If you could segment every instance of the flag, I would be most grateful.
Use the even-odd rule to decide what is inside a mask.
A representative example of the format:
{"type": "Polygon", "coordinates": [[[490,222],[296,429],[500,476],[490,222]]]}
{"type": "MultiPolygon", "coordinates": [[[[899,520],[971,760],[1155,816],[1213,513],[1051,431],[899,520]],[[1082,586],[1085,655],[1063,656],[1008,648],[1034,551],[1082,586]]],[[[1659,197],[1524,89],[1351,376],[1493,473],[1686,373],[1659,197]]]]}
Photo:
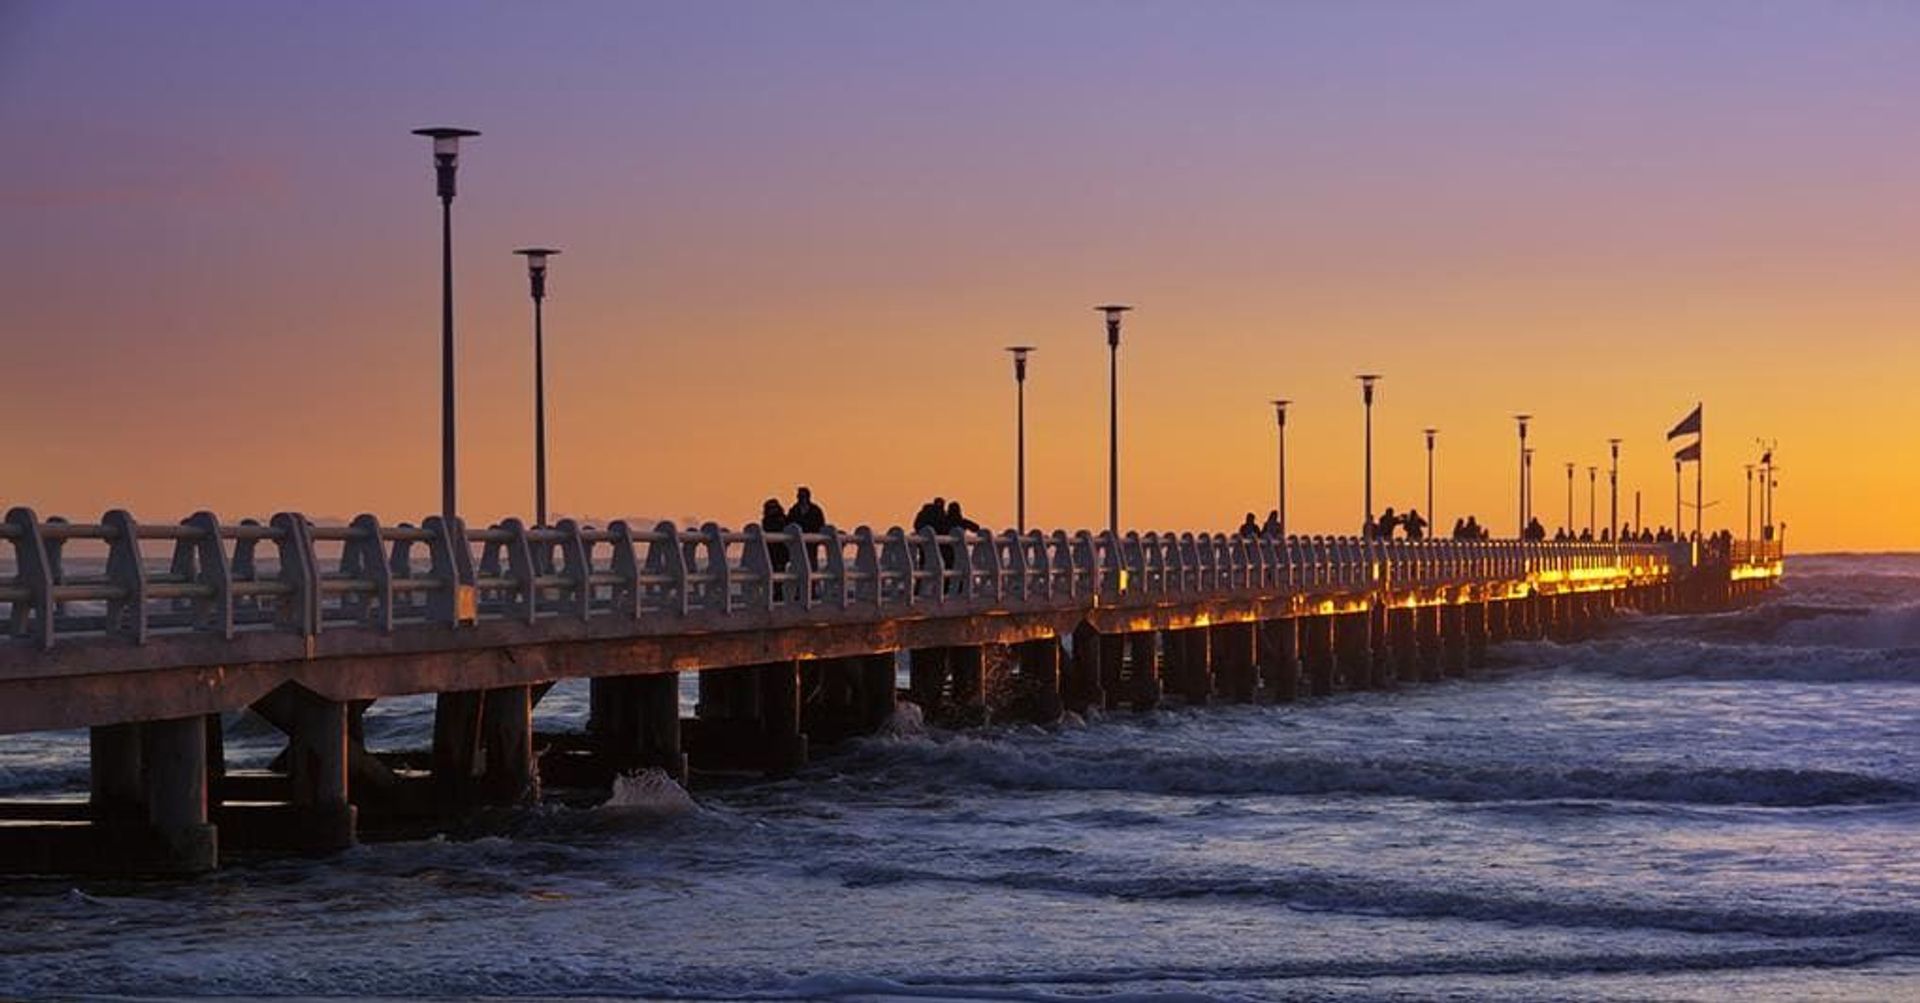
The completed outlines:
{"type": "Polygon", "coordinates": [[[1695,434],[1700,434],[1702,429],[1702,405],[1696,405],[1695,409],[1669,432],[1667,438],[1671,440],[1684,435],[1695,434]]]}
{"type": "Polygon", "coordinates": [[[1700,461],[1701,456],[1701,445],[1698,441],[1679,450],[1675,454],[1676,462],[1700,461]]]}

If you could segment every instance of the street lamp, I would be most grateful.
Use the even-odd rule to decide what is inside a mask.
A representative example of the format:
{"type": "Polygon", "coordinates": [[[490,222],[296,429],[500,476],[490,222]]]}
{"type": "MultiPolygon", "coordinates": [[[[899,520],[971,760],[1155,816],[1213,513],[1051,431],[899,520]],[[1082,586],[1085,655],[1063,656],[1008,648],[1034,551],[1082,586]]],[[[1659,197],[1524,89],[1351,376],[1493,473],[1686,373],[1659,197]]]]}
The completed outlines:
{"type": "Polygon", "coordinates": [[[1118,505],[1118,430],[1117,407],[1117,357],[1120,340],[1122,314],[1131,310],[1132,306],[1117,304],[1105,304],[1093,308],[1104,314],[1110,357],[1109,378],[1110,388],[1109,471],[1109,531],[1115,540],[1119,540],[1118,505]]]}
{"type": "Polygon", "coordinates": [[[1514,416],[1518,426],[1520,456],[1519,463],[1519,496],[1518,511],[1519,535],[1524,537],[1528,522],[1528,496],[1527,483],[1528,465],[1527,456],[1529,452],[1527,446],[1528,423],[1531,419],[1531,415],[1522,413],[1514,416]]]}
{"type": "Polygon", "coordinates": [[[1754,464],[1749,463],[1744,465],[1746,477],[1746,497],[1745,524],[1743,540],[1750,545],[1752,540],[1752,523],[1754,464]]]}
{"type": "Polygon", "coordinates": [[[1577,464],[1572,461],[1567,461],[1565,465],[1567,477],[1566,508],[1566,519],[1564,524],[1569,535],[1573,534],[1574,517],[1573,490],[1574,475],[1577,464]]]}
{"type": "Polygon", "coordinates": [[[535,430],[536,460],[535,465],[536,527],[548,526],[547,493],[546,433],[544,383],[543,303],[546,296],[547,259],[562,252],[556,249],[541,247],[515,249],[514,254],[524,256],[527,262],[534,315],[535,379],[535,430]]]}
{"type": "Polygon", "coordinates": [[[1017,403],[1016,461],[1017,471],[1017,491],[1016,502],[1018,531],[1024,537],[1026,529],[1025,506],[1025,477],[1026,471],[1025,452],[1024,386],[1026,379],[1028,356],[1036,347],[1025,345],[1006,347],[1013,356],[1017,403]]]}
{"type": "Polygon", "coordinates": [[[1286,472],[1286,409],[1291,401],[1286,399],[1275,399],[1270,402],[1275,407],[1278,435],[1278,465],[1277,515],[1279,526],[1279,534],[1283,539],[1286,535],[1287,513],[1286,472]]]}
{"type": "Polygon", "coordinates": [[[1375,383],[1382,377],[1378,374],[1361,374],[1356,377],[1362,384],[1365,419],[1364,456],[1364,505],[1365,513],[1363,526],[1370,537],[1378,533],[1374,523],[1374,511],[1372,503],[1372,473],[1373,469],[1371,408],[1373,404],[1375,383]]]}
{"type": "Polygon", "coordinates": [[[1614,540],[1619,541],[1621,527],[1618,516],[1619,492],[1618,482],[1620,445],[1623,440],[1611,437],[1608,441],[1611,453],[1610,482],[1610,524],[1614,540]]]}
{"type": "Polygon", "coordinates": [[[1597,465],[1589,465],[1589,519],[1586,536],[1590,539],[1598,539],[1595,530],[1597,479],[1597,465]]]}
{"type": "Polygon", "coordinates": [[[1438,428],[1428,427],[1423,430],[1425,439],[1427,467],[1426,500],[1428,508],[1426,515],[1429,525],[1437,525],[1438,518],[1434,510],[1434,460],[1435,440],[1438,428]]]}
{"type": "Polygon", "coordinates": [[[1532,519],[1531,506],[1531,500],[1533,496],[1531,475],[1535,450],[1529,446],[1523,450],[1522,459],[1523,481],[1523,490],[1527,506],[1527,515],[1530,521],[1532,519]]]}
{"type": "Polygon", "coordinates": [[[412,130],[413,134],[431,138],[437,193],[442,206],[442,517],[449,522],[456,517],[454,343],[451,223],[451,204],[456,192],[455,180],[460,139],[480,135],[477,131],[459,128],[435,127],[412,130]]]}

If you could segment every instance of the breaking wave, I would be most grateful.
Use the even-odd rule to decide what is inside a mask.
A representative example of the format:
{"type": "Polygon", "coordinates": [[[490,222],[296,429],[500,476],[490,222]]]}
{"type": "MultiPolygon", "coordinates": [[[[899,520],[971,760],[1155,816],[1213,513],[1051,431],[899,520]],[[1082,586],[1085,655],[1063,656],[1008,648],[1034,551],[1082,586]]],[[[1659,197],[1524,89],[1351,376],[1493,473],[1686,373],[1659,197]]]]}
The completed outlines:
{"type": "Polygon", "coordinates": [[[940,740],[864,742],[849,770],[911,771],[945,783],[1049,791],[1089,790],[1198,795],[1355,795],[1463,802],[1597,800],[1686,804],[1788,807],[1920,802],[1920,785],[1877,776],[1826,769],[1714,767],[1678,769],[1607,767],[1562,768],[1504,763],[1467,764],[1414,759],[1258,755],[1109,748],[1093,752],[1036,743],[1016,743],[962,737],[940,740]]]}

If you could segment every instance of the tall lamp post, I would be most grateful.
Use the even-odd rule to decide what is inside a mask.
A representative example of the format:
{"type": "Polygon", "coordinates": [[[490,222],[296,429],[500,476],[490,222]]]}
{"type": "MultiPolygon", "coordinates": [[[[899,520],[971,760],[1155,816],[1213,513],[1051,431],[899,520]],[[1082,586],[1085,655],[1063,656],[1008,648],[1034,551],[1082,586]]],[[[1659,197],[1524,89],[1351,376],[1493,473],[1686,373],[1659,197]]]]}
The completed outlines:
{"type": "Polygon", "coordinates": [[[1744,465],[1746,477],[1746,496],[1745,523],[1743,541],[1750,545],[1752,540],[1753,485],[1755,464],[1749,463],[1744,465]]]}
{"type": "Polygon", "coordinates": [[[1434,509],[1434,476],[1435,442],[1438,429],[1433,427],[1423,429],[1426,451],[1426,488],[1427,520],[1430,525],[1437,525],[1438,517],[1434,509]]]}
{"type": "Polygon", "coordinates": [[[1519,446],[1519,465],[1518,512],[1519,536],[1524,536],[1528,523],[1528,450],[1527,445],[1528,423],[1531,419],[1531,415],[1522,413],[1514,416],[1518,426],[1519,446]]]}
{"type": "Polygon", "coordinates": [[[1586,536],[1590,539],[1598,539],[1595,529],[1596,513],[1597,481],[1597,465],[1589,465],[1589,518],[1586,536]]]}
{"type": "Polygon", "coordinates": [[[1574,487],[1574,477],[1576,465],[1573,461],[1566,461],[1565,466],[1567,477],[1566,506],[1566,520],[1564,524],[1569,535],[1573,535],[1574,515],[1574,505],[1573,501],[1574,487]]]}
{"type": "Polygon", "coordinates": [[[1024,392],[1029,354],[1035,350],[1035,346],[1019,345],[1005,348],[1013,356],[1016,385],[1016,463],[1017,471],[1016,506],[1018,531],[1024,537],[1026,529],[1025,503],[1026,496],[1025,423],[1024,392]]]}
{"type": "Polygon", "coordinates": [[[545,416],[543,306],[546,293],[547,259],[561,252],[555,248],[529,247],[516,250],[514,254],[524,256],[528,267],[534,322],[535,372],[535,467],[536,527],[548,526],[547,489],[546,421],[545,416]]]}
{"type": "Polygon", "coordinates": [[[1123,314],[1131,310],[1132,306],[1117,304],[1105,304],[1094,308],[1104,314],[1110,358],[1109,376],[1110,392],[1109,477],[1109,532],[1118,541],[1118,444],[1117,393],[1117,360],[1123,314]]]}
{"type": "Polygon", "coordinates": [[[1278,448],[1277,465],[1278,473],[1277,496],[1277,514],[1281,538],[1286,536],[1287,514],[1286,470],[1286,409],[1291,401],[1286,399],[1274,399],[1270,403],[1274,406],[1278,433],[1278,448]]]}
{"type": "Polygon", "coordinates": [[[442,516],[449,523],[456,515],[454,340],[451,218],[451,204],[456,192],[456,178],[459,144],[461,139],[480,135],[477,131],[450,127],[434,127],[413,130],[413,134],[431,138],[437,193],[442,205],[442,516]]]}
{"type": "Polygon", "coordinates": [[[1378,535],[1374,523],[1374,511],[1372,503],[1373,462],[1372,449],[1372,430],[1371,411],[1374,400],[1374,387],[1381,376],[1377,374],[1361,374],[1356,377],[1362,385],[1365,420],[1364,445],[1364,491],[1363,504],[1365,509],[1363,524],[1369,536],[1378,535]]]}
{"type": "Polygon", "coordinates": [[[1532,517],[1531,503],[1534,496],[1532,490],[1533,484],[1532,479],[1533,459],[1535,451],[1531,446],[1523,450],[1522,460],[1523,472],[1523,487],[1527,510],[1527,516],[1531,521],[1532,517]]]}
{"type": "Polygon", "coordinates": [[[1610,438],[1608,441],[1611,453],[1610,482],[1610,523],[1613,538],[1619,541],[1621,530],[1618,514],[1619,492],[1618,480],[1619,472],[1619,453],[1622,440],[1618,438],[1610,438]]]}

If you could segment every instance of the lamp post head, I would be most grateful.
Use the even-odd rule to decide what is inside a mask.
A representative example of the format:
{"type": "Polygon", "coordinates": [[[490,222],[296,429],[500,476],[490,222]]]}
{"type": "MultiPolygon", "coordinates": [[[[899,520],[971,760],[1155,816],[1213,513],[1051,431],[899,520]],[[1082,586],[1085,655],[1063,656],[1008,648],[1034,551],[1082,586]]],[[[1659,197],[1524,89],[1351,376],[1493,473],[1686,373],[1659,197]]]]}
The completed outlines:
{"type": "Polygon", "coordinates": [[[524,256],[527,260],[532,297],[537,300],[544,299],[546,291],[545,281],[547,270],[548,258],[561,253],[558,249],[539,247],[528,247],[515,250],[514,254],[524,256]]]}
{"type": "Polygon", "coordinates": [[[1028,357],[1031,352],[1036,350],[1036,346],[1022,345],[1008,346],[1005,350],[1012,354],[1014,360],[1016,381],[1024,382],[1026,376],[1028,357]]]}
{"type": "Polygon", "coordinates": [[[1287,406],[1292,402],[1288,399],[1274,399],[1269,402],[1275,407],[1276,420],[1279,427],[1284,427],[1286,422],[1286,412],[1287,406]]]}
{"type": "Polygon", "coordinates": [[[1358,375],[1354,377],[1361,382],[1363,391],[1363,402],[1369,406],[1373,401],[1375,384],[1383,377],[1379,374],[1367,373],[1358,375]]]}
{"type": "Polygon", "coordinates": [[[436,170],[438,196],[445,200],[451,200],[455,193],[455,175],[461,138],[480,136],[479,131],[450,127],[430,127],[413,130],[413,134],[431,138],[433,159],[436,170]]]}
{"type": "Polygon", "coordinates": [[[1106,304],[1093,307],[1098,311],[1102,312],[1105,316],[1109,345],[1115,347],[1119,344],[1119,338],[1122,314],[1132,310],[1132,306],[1120,304],[1106,304]]]}
{"type": "Polygon", "coordinates": [[[1532,417],[1530,414],[1521,413],[1513,416],[1517,420],[1520,439],[1524,442],[1527,436],[1528,424],[1532,417]]]}
{"type": "Polygon", "coordinates": [[[1435,440],[1438,429],[1433,427],[1428,427],[1423,429],[1427,449],[1430,451],[1434,448],[1435,440]]]}

